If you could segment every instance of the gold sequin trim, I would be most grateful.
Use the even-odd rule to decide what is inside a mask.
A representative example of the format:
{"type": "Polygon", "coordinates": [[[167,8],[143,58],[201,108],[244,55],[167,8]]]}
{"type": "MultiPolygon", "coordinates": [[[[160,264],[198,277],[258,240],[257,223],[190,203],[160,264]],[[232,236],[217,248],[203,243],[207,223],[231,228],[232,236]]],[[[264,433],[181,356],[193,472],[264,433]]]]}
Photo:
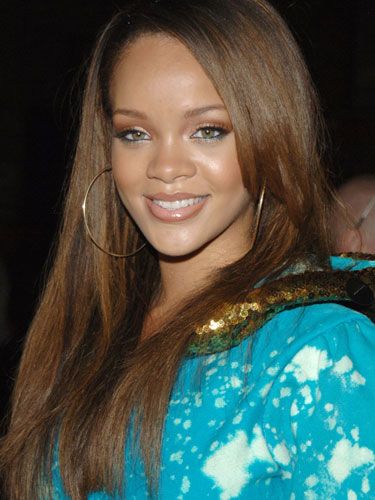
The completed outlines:
{"type": "Polygon", "coordinates": [[[286,309],[309,304],[325,302],[348,302],[352,300],[347,290],[347,282],[355,277],[369,286],[375,295],[375,268],[367,268],[360,271],[310,271],[297,275],[290,275],[255,289],[250,292],[243,303],[231,304],[224,304],[215,317],[210,319],[204,324],[195,329],[195,336],[188,349],[188,354],[193,355],[207,354],[222,351],[240,343],[243,338],[252,334],[278,313],[286,309]]]}

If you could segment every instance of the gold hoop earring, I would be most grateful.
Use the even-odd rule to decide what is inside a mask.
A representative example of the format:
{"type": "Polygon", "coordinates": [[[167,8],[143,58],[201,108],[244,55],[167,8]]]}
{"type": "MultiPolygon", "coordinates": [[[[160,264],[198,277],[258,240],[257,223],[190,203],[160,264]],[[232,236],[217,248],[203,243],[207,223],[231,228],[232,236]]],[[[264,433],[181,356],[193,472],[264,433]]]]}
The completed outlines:
{"type": "Polygon", "coordinates": [[[95,239],[89,227],[86,215],[86,205],[87,199],[92,188],[94,184],[100,176],[107,172],[111,172],[112,168],[108,167],[99,172],[92,180],[89,185],[86,191],[82,205],[83,217],[86,231],[93,244],[100,250],[105,253],[113,257],[121,258],[125,258],[130,257],[134,255],[143,249],[147,245],[145,243],[135,251],[128,254],[119,254],[108,251],[99,244],[95,239]]]}
{"type": "Polygon", "coordinates": [[[258,201],[254,219],[254,224],[251,242],[250,250],[252,249],[254,245],[257,238],[262,211],[266,187],[266,181],[264,181],[261,190],[258,201]]]}

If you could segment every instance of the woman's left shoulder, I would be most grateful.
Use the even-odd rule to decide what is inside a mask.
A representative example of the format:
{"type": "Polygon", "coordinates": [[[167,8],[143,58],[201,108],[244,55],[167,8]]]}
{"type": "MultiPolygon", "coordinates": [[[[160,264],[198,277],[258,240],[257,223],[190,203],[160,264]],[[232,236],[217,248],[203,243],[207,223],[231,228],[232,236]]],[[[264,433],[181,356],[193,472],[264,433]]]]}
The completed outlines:
{"type": "Polygon", "coordinates": [[[291,310],[284,311],[279,314],[269,323],[269,327],[273,330],[283,331],[287,338],[287,343],[290,344],[294,341],[302,344],[321,336],[336,337],[341,335],[345,332],[353,332],[353,338],[361,332],[365,334],[372,334],[375,338],[375,325],[368,315],[341,304],[333,303],[318,303],[297,307],[291,310]]]}
{"type": "Polygon", "coordinates": [[[375,263],[373,259],[362,260],[346,257],[336,257],[331,260],[330,266],[320,267],[314,263],[304,262],[298,263],[285,270],[276,279],[266,280],[250,291],[242,302],[224,304],[217,314],[204,324],[198,326],[187,353],[194,356],[210,354],[234,348],[240,344],[245,345],[251,344],[253,351],[260,350],[263,356],[269,347],[273,352],[279,348],[285,353],[286,347],[296,339],[293,348],[308,341],[311,337],[318,336],[342,325],[355,322],[359,323],[366,329],[374,328],[365,313],[374,314],[375,298],[375,263]],[[356,308],[364,312],[356,312],[356,308]]]}
{"type": "Polygon", "coordinates": [[[373,363],[375,352],[375,325],[365,315],[338,304],[328,303],[305,306],[291,311],[284,311],[276,321],[282,321],[285,328],[288,324],[292,331],[283,338],[285,344],[271,351],[272,357],[264,371],[264,375],[273,374],[265,400],[262,424],[265,437],[275,459],[290,480],[290,487],[296,498],[307,498],[307,492],[313,498],[341,498],[341,494],[348,498],[360,498],[375,486],[374,467],[375,443],[371,416],[375,403],[375,373],[373,363]]]}
{"type": "Polygon", "coordinates": [[[271,302],[273,310],[277,309],[277,313],[256,332],[257,343],[270,347],[274,351],[279,350],[286,358],[305,346],[324,339],[332,345],[336,345],[346,339],[347,343],[355,342],[356,344],[365,337],[369,339],[365,344],[372,344],[375,340],[375,326],[373,322],[375,301],[375,276],[374,259],[361,260],[350,257],[336,257],[331,260],[332,268],[325,271],[310,271],[297,275],[289,275],[284,278],[269,285],[268,295],[265,299],[265,303],[271,302]]]}
{"type": "Polygon", "coordinates": [[[375,356],[375,324],[366,315],[339,304],[330,303],[307,305],[284,311],[277,315],[260,330],[253,344],[255,357],[259,352],[261,357],[267,365],[276,363],[280,369],[293,361],[311,367],[315,364],[317,370],[325,358],[333,363],[345,356],[356,354],[358,358],[366,359],[370,362],[375,356]]]}

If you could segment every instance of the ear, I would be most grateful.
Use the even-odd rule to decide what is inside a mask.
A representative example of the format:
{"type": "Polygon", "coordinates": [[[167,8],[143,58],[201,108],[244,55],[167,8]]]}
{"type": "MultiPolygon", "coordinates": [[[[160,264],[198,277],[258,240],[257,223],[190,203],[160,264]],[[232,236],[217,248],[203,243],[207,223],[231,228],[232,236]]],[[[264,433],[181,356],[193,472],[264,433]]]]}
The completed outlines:
{"type": "Polygon", "coordinates": [[[336,251],[339,253],[357,252],[361,252],[362,243],[362,239],[359,230],[355,229],[350,229],[348,228],[343,231],[336,246],[336,251]]]}

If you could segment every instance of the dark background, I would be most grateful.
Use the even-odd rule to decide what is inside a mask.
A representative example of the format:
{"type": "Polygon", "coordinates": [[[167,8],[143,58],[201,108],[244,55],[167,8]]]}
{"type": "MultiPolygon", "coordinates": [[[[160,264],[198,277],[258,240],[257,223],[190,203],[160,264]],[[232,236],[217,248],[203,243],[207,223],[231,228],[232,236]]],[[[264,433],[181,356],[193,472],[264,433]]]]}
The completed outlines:
{"type": "MultiPolygon", "coordinates": [[[[0,94],[1,110],[0,133],[0,305],[5,321],[0,322],[0,389],[2,409],[6,403],[26,329],[31,319],[42,281],[42,275],[61,212],[61,190],[71,162],[85,66],[98,31],[121,5],[121,1],[92,0],[88,1],[3,1],[0,5],[0,39],[1,67],[0,94]]],[[[286,18],[304,53],[320,95],[324,112],[332,139],[332,175],[336,185],[352,175],[373,172],[375,125],[375,106],[372,97],[375,86],[374,51],[374,0],[292,0],[272,2],[286,18]]]]}

